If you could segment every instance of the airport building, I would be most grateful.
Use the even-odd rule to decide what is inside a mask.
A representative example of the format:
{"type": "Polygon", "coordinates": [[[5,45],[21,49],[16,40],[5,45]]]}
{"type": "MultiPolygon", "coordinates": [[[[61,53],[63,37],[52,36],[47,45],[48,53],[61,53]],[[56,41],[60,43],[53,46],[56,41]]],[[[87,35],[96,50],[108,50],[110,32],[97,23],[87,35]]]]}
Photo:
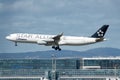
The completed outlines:
{"type": "Polygon", "coordinates": [[[120,57],[95,57],[91,58],[61,58],[43,59],[1,59],[0,62],[0,80],[120,80],[120,57]]]}

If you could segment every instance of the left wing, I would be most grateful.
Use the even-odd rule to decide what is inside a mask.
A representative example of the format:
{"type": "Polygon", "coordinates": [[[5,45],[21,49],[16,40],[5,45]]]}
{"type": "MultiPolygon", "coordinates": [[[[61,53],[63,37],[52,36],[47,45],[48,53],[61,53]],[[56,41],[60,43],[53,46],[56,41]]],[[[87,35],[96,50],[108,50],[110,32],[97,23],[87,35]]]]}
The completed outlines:
{"type": "Polygon", "coordinates": [[[59,42],[61,37],[63,34],[62,32],[61,34],[59,34],[55,36],[50,39],[45,39],[37,41],[38,44],[40,45],[44,45],[48,46],[52,45],[52,48],[56,49],[54,50],[59,50],[60,51],[61,50],[59,46],[59,42]]]}
{"type": "Polygon", "coordinates": [[[45,41],[47,43],[54,43],[56,46],[60,40],[60,39],[63,34],[62,32],[61,34],[59,34],[55,36],[50,39],[46,39],[42,41],[45,41]]]}

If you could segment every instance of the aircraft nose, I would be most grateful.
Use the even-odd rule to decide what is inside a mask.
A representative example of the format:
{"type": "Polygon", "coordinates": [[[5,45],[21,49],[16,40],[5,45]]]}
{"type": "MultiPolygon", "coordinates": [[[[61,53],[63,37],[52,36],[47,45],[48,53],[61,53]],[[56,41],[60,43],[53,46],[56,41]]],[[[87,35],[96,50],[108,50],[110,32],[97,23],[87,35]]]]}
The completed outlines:
{"type": "Polygon", "coordinates": [[[9,41],[10,37],[11,36],[6,36],[6,40],[7,38],[9,41]]]}

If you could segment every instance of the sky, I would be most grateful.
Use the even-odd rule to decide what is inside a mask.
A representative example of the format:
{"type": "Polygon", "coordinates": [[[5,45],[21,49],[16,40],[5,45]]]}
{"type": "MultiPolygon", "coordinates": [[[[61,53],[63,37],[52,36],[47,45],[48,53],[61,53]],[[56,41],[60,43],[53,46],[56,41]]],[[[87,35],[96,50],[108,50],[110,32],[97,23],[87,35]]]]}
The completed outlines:
{"type": "Polygon", "coordinates": [[[62,46],[60,47],[64,50],[68,50],[83,51],[96,48],[105,47],[109,47],[116,48],[120,49],[120,41],[119,43],[120,37],[120,0],[0,0],[0,53],[11,53],[28,52],[52,50],[52,48],[47,46],[42,46],[35,44],[24,44],[18,43],[17,47],[14,46],[14,43],[9,41],[5,39],[6,36],[12,33],[31,33],[48,34],[52,34],[56,35],[62,32],[66,35],[77,36],[90,36],[94,33],[95,33],[98,28],[105,24],[109,24],[110,26],[105,36],[107,39],[107,41],[99,43],[86,46],[76,46],[78,47],[72,46],[62,46]]]}

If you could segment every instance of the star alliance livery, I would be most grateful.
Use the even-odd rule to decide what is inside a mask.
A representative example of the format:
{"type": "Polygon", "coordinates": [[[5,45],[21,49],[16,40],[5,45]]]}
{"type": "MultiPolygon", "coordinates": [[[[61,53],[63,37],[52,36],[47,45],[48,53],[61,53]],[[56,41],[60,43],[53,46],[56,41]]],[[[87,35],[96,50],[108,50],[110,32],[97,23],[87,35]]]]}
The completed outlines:
{"type": "Polygon", "coordinates": [[[11,41],[15,42],[15,46],[17,46],[18,41],[20,43],[34,43],[39,45],[52,46],[53,49],[61,51],[59,50],[61,50],[60,46],[62,45],[77,46],[86,45],[95,43],[104,41],[105,40],[106,40],[104,37],[105,34],[109,26],[110,25],[103,25],[100,29],[91,36],[89,37],[85,37],[69,36],[63,36],[63,33],[56,35],[51,35],[35,34],[21,33],[17,33],[11,34],[8,36],[6,36],[6,40],[7,39],[11,41]]]}

